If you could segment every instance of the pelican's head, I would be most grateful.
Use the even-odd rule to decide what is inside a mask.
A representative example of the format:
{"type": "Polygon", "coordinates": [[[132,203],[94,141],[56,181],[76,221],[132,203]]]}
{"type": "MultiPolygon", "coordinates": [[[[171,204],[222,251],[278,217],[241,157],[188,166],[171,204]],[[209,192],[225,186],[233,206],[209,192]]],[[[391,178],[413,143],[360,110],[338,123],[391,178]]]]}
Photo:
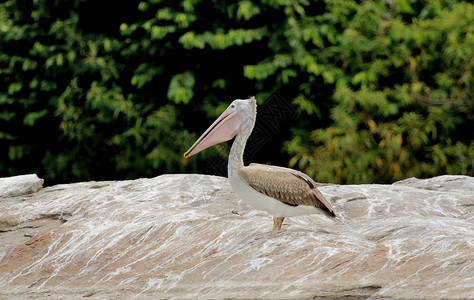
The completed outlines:
{"type": "Polygon", "coordinates": [[[238,99],[234,100],[218,118],[199,138],[190,148],[189,150],[184,153],[184,157],[187,158],[204,150],[209,147],[229,140],[235,137],[239,132],[244,122],[256,114],[256,101],[254,97],[250,97],[252,98],[244,100],[238,99]]]}

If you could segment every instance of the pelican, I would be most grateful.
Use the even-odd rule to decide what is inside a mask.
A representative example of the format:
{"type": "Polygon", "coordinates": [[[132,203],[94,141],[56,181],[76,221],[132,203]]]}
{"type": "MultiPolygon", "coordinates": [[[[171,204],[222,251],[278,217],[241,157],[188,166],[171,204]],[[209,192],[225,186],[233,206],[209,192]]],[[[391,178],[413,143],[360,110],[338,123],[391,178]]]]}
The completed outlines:
{"type": "Polygon", "coordinates": [[[235,138],[229,154],[228,163],[228,178],[233,191],[244,201],[255,208],[270,213],[273,217],[273,228],[271,234],[273,235],[280,230],[285,217],[319,213],[332,218],[335,217],[332,205],[317,188],[315,183],[307,174],[288,168],[253,163],[248,166],[243,165],[243,156],[246,143],[255,125],[257,104],[254,96],[247,100],[236,99],[230,105],[184,154],[185,159],[190,157],[209,147],[235,138]]]}

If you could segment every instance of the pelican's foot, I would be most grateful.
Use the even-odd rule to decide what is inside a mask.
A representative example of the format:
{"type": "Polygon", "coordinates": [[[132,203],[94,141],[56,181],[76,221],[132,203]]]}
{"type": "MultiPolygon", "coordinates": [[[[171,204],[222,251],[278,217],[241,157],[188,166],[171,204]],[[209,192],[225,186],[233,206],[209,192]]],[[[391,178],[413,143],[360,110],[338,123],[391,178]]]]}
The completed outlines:
{"type": "Polygon", "coordinates": [[[285,217],[274,217],[273,219],[274,223],[273,228],[271,234],[272,237],[274,237],[281,228],[283,223],[283,221],[285,217]]]}

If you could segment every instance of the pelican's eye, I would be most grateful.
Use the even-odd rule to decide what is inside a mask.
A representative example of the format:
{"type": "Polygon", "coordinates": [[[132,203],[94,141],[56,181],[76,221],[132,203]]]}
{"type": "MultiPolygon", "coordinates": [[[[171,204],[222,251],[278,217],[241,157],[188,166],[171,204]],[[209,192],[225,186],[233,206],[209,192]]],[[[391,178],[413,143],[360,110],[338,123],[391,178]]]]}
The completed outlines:
{"type": "Polygon", "coordinates": [[[231,108],[235,108],[235,105],[233,104],[231,104],[231,108]]]}

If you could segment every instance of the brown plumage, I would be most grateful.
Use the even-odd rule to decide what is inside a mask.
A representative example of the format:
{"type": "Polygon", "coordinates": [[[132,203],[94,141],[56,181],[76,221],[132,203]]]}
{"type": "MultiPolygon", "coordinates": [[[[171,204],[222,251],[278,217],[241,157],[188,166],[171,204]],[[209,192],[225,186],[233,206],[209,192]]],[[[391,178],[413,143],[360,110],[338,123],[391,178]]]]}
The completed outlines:
{"type": "Polygon", "coordinates": [[[249,166],[240,168],[239,173],[247,182],[254,189],[259,192],[282,202],[288,205],[295,206],[300,205],[313,206],[319,208],[325,212],[328,216],[333,217],[335,216],[333,208],[331,204],[321,193],[317,188],[315,182],[307,175],[296,170],[275,166],[251,163],[249,166]]]}

